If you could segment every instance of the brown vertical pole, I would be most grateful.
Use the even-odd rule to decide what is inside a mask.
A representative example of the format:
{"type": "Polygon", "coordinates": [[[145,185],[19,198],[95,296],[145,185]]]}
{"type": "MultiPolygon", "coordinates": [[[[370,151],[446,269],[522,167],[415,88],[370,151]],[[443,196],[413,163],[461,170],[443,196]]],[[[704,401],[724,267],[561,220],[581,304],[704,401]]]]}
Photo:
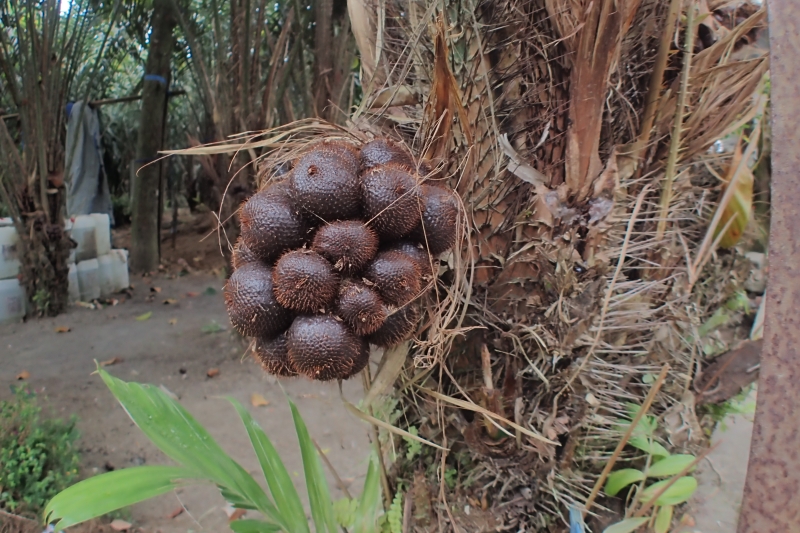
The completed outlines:
{"type": "Polygon", "coordinates": [[[738,533],[800,533],[800,239],[797,234],[800,223],[800,123],[800,4],[797,0],[771,0],[768,5],[771,56],[772,139],[772,209],[769,249],[770,274],[766,298],[766,316],[755,422],[745,489],[738,527],[738,533]]]}

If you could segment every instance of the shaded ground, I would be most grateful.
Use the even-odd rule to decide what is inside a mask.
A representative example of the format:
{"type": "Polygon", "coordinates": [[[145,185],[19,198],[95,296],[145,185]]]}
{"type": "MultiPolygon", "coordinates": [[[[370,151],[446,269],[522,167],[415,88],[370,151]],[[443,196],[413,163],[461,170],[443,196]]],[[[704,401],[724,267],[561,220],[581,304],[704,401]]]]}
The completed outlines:
{"type": "MultiPolygon", "coordinates": [[[[74,307],[62,316],[0,327],[0,399],[9,398],[18,373],[29,372],[28,384],[48,398],[46,402],[59,416],[79,415],[81,453],[86,474],[137,465],[168,463],[164,456],[141,435],[96,375],[90,375],[95,367],[94,360],[105,361],[118,357],[123,361],[107,367],[108,372],[122,379],[162,385],[179,397],[182,404],[206,427],[227,452],[258,478],[261,472],[243,428],[231,405],[221,397],[231,395],[247,406],[274,443],[302,487],[302,468],[291,418],[281,387],[297,404],[311,432],[346,483],[352,483],[354,492],[359,493],[370,447],[366,426],[343,409],[336,384],[323,384],[302,379],[283,380],[280,385],[244,354],[245,346],[229,329],[220,291],[224,281],[209,274],[195,273],[173,279],[160,275],[149,281],[134,277],[133,299],[99,310],[74,307]],[[258,393],[270,402],[268,406],[252,407],[251,394],[258,393]],[[219,368],[219,375],[208,379],[207,373],[210,368],[219,368]],[[66,333],[55,332],[61,325],[71,329],[66,333]],[[135,320],[148,312],[153,314],[146,320],[135,320]],[[163,304],[168,298],[176,303],[163,304]]],[[[131,520],[146,532],[227,531],[222,499],[214,487],[187,488],[132,507],[131,520]],[[168,517],[183,506],[187,510],[174,518],[168,517]]],[[[361,394],[360,380],[344,383],[344,395],[356,402],[361,394]]],[[[342,496],[336,488],[333,497],[342,496]]]]}

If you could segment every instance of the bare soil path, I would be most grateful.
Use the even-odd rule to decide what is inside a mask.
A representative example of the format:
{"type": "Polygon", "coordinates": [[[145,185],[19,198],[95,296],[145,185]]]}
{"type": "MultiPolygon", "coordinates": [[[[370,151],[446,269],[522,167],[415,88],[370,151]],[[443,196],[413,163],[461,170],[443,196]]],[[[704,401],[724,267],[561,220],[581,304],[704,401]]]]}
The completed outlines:
{"type": "MultiPolygon", "coordinates": [[[[302,467],[291,417],[283,392],[296,402],[311,432],[339,474],[357,495],[360,491],[370,449],[367,426],[344,410],[336,383],[324,384],[298,378],[279,382],[265,373],[245,352],[246,345],[230,330],[221,295],[222,280],[209,274],[195,273],[173,279],[161,276],[131,279],[135,286],[132,298],[118,305],[96,310],[74,307],[62,316],[0,327],[0,399],[8,398],[20,372],[29,372],[28,384],[43,397],[45,406],[64,418],[77,413],[81,435],[80,444],[85,474],[145,464],[164,464],[169,462],[133,424],[94,372],[95,361],[122,360],[106,369],[121,379],[161,385],[179,397],[181,403],[205,426],[227,452],[258,479],[261,473],[243,427],[232,406],[222,397],[231,395],[248,408],[274,443],[304,494],[302,467]],[[250,405],[252,393],[261,394],[270,405],[257,407],[250,405]],[[214,367],[220,373],[211,379],[207,374],[214,367]],[[71,328],[66,334],[55,331],[61,326],[71,328]],[[146,313],[152,313],[147,320],[135,320],[146,313]]],[[[130,519],[145,532],[227,531],[224,502],[214,487],[190,487],[132,507],[130,519]],[[169,517],[183,507],[184,511],[173,518],[169,517]]],[[[360,380],[345,382],[343,392],[350,401],[357,402],[363,392],[360,380]]],[[[343,496],[337,488],[333,489],[334,499],[343,496]]]]}

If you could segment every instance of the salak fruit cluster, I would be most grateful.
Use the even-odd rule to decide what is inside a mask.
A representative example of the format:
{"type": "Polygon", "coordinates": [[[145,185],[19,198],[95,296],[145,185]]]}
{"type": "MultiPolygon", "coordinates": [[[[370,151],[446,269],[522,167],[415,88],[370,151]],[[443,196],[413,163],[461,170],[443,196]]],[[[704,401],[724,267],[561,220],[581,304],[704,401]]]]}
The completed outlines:
{"type": "Polygon", "coordinates": [[[369,360],[369,344],[391,348],[413,335],[420,313],[417,300],[434,275],[435,257],[454,246],[459,205],[453,190],[425,182],[418,174],[412,158],[400,145],[380,138],[360,146],[342,141],[322,141],[296,160],[287,176],[253,195],[240,209],[241,235],[232,254],[234,271],[224,289],[226,306],[233,326],[242,334],[255,339],[254,352],[267,372],[281,376],[304,375],[317,380],[347,379],[361,371],[369,360]]]}

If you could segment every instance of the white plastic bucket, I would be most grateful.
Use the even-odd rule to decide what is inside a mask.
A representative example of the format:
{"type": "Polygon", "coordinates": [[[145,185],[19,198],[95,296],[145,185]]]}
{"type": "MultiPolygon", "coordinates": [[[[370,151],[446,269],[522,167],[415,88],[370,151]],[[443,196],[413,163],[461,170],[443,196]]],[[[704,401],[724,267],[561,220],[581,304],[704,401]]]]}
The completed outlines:
{"type": "Polygon", "coordinates": [[[74,263],[69,265],[68,280],[68,295],[70,303],[80,300],[80,292],[78,271],[77,267],[74,263]]]}
{"type": "Polygon", "coordinates": [[[97,245],[95,219],[90,215],[80,215],[73,218],[73,226],[69,236],[77,243],[75,261],[79,262],[97,257],[97,245]]]}
{"type": "Polygon", "coordinates": [[[19,238],[16,229],[13,225],[0,227],[0,279],[14,278],[18,275],[20,268],[20,263],[18,259],[18,254],[19,238]]]}
{"type": "Polygon", "coordinates": [[[104,256],[110,252],[111,248],[110,235],[110,222],[109,215],[105,213],[94,213],[90,215],[93,219],[95,223],[96,253],[98,257],[104,256]]]}
{"type": "Polygon", "coordinates": [[[90,301],[99,298],[101,293],[100,291],[99,264],[97,259],[89,259],[77,263],[77,267],[80,295],[80,300],[85,301],[90,301]]]}
{"type": "Polygon", "coordinates": [[[114,273],[114,260],[110,254],[97,257],[99,269],[99,278],[100,292],[101,296],[106,297],[117,291],[115,284],[114,273]]]}
{"type": "Polygon", "coordinates": [[[110,255],[113,261],[113,268],[114,291],[120,291],[126,289],[130,286],[128,264],[128,251],[124,249],[112,249],[110,255]]]}
{"type": "Polygon", "coordinates": [[[0,324],[8,323],[17,321],[25,316],[26,300],[25,292],[18,279],[13,278],[11,279],[0,280],[0,324]]]}

